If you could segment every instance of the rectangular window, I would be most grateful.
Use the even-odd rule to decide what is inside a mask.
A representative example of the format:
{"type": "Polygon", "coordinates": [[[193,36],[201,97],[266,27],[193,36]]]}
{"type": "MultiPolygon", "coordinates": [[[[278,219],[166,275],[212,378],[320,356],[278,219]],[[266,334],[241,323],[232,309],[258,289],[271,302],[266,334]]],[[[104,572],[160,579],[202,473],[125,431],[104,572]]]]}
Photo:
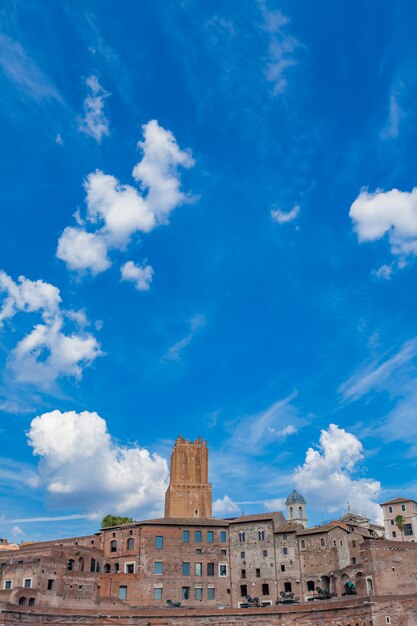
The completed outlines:
{"type": "Polygon", "coordinates": [[[185,576],[189,576],[190,574],[190,563],[188,562],[183,562],[182,565],[182,574],[185,576]]]}
{"type": "Polygon", "coordinates": [[[48,579],[47,586],[47,590],[52,590],[53,588],[54,583],[54,579],[48,579]]]}
{"type": "Polygon", "coordinates": [[[244,559],[245,557],[245,553],[246,552],[242,551],[241,550],[240,557],[244,559]]]}
{"type": "Polygon", "coordinates": [[[198,600],[202,600],[203,595],[202,591],[202,587],[195,587],[195,599],[198,600]]]}
{"type": "Polygon", "coordinates": [[[404,536],[409,536],[413,535],[413,531],[411,523],[407,523],[409,524],[404,524],[404,536]]]}
{"type": "Polygon", "coordinates": [[[220,552],[221,555],[226,555],[227,553],[226,549],[221,549],[220,552]]]}
{"type": "Polygon", "coordinates": [[[200,543],[202,542],[202,531],[195,531],[195,542],[200,543]]]}
{"type": "Polygon", "coordinates": [[[247,570],[243,569],[241,571],[241,577],[242,579],[246,579],[246,571],[247,570]]]}
{"type": "Polygon", "coordinates": [[[187,587],[182,587],[182,599],[184,600],[188,600],[190,596],[190,587],[189,587],[185,586],[187,587]]]}
{"type": "Polygon", "coordinates": [[[214,600],[215,598],[215,588],[213,587],[208,587],[207,592],[207,599],[210,600],[214,600]]]}
{"type": "Polygon", "coordinates": [[[285,565],[283,565],[279,566],[281,567],[281,570],[283,573],[286,569],[285,565]]]}
{"type": "Polygon", "coordinates": [[[259,578],[260,576],[260,568],[256,568],[255,573],[256,577],[259,578]]]}
{"type": "Polygon", "coordinates": [[[214,563],[207,563],[207,575],[210,576],[214,576],[214,567],[215,567],[214,563]]]}
{"type": "Polygon", "coordinates": [[[202,563],[195,563],[195,575],[198,576],[202,576],[202,563]]]}
{"type": "Polygon", "coordinates": [[[119,586],[118,595],[119,599],[122,600],[126,600],[127,598],[127,586],[119,586]]]}
{"type": "Polygon", "coordinates": [[[12,584],[13,586],[12,580],[5,580],[4,583],[4,589],[12,589],[12,584]]]}
{"type": "Polygon", "coordinates": [[[155,548],[158,549],[163,549],[164,541],[164,540],[163,536],[156,536],[155,539],[155,548]]]}
{"type": "Polygon", "coordinates": [[[227,540],[227,538],[226,531],[221,531],[220,534],[220,541],[222,542],[226,542],[227,540]]]}
{"type": "Polygon", "coordinates": [[[406,506],[407,505],[403,504],[402,503],[401,508],[402,511],[406,511],[406,506]]]}
{"type": "Polygon", "coordinates": [[[391,506],[388,507],[389,513],[392,513],[393,511],[393,507],[391,506]]]}
{"type": "Polygon", "coordinates": [[[283,540],[287,540],[287,535],[285,532],[283,535],[283,540]]]}
{"type": "Polygon", "coordinates": [[[32,584],[32,579],[30,578],[26,578],[28,579],[24,579],[24,587],[27,588],[31,588],[32,584]]]}
{"type": "Polygon", "coordinates": [[[267,557],[268,555],[267,550],[263,550],[263,557],[267,557]]]}
{"type": "Polygon", "coordinates": [[[212,531],[207,531],[207,543],[213,543],[214,539],[214,532],[212,531]]]}
{"type": "Polygon", "coordinates": [[[391,525],[394,525],[395,523],[393,519],[391,519],[390,522],[391,525]]]}
{"type": "Polygon", "coordinates": [[[352,542],[352,547],[355,548],[356,546],[356,542],[354,539],[352,542]]]}
{"type": "Polygon", "coordinates": [[[125,573],[128,574],[134,574],[135,572],[135,563],[125,563],[124,565],[125,573]]]}
{"type": "Polygon", "coordinates": [[[197,554],[195,555],[199,555],[203,552],[202,551],[201,549],[196,549],[195,553],[197,554]]]}
{"type": "Polygon", "coordinates": [[[154,565],[154,574],[162,575],[163,573],[163,563],[161,562],[155,562],[154,565]]]}
{"type": "Polygon", "coordinates": [[[162,598],[162,587],[155,587],[154,590],[154,599],[157,600],[161,600],[162,598]]]}
{"type": "Polygon", "coordinates": [[[182,540],[184,543],[188,543],[190,538],[190,534],[188,530],[184,530],[182,534],[182,540]]]}
{"type": "Polygon", "coordinates": [[[288,554],[288,550],[285,546],[283,549],[283,554],[286,555],[288,554]]]}
{"type": "Polygon", "coordinates": [[[396,538],[396,533],[394,530],[392,533],[393,538],[396,538]]]}
{"type": "Polygon", "coordinates": [[[227,565],[225,564],[219,564],[219,576],[227,576],[227,565]]]}

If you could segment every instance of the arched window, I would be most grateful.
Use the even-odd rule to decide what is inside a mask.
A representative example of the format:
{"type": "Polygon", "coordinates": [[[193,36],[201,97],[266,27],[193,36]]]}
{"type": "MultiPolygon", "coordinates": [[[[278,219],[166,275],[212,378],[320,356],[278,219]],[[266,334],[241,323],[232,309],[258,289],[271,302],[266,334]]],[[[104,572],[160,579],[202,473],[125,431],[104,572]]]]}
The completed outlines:
{"type": "Polygon", "coordinates": [[[67,569],[68,571],[72,571],[74,569],[74,565],[75,561],[73,559],[69,559],[67,563],[67,569]]]}
{"type": "Polygon", "coordinates": [[[269,595],[269,584],[265,583],[263,583],[262,586],[262,595],[266,596],[269,595]]]}
{"type": "Polygon", "coordinates": [[[325,545],[325,541],[324,538],[321,538],[320,541],[320,545],[323,546],[325,545]]]}
{"type": "Polygon", "coordinates": [[[265,540],[265,531],[263,529],[259,529],[258,532],[258,539],[262,541],[263,540],[265,540]]]}
{"type": "Polygon", "coordinates": [[[114,568],[115,573],[118,573],[120,568],[119,567],[119,563],[115,563],[114,568]]]}
{"type": "Polygon", "coordinates": [[[35,604],[35,597],[34,599],[33,597],[29,599],[28,604],[30,606],[34,606],[35,604]]]}
{"type": "Polygon", "coordinates": [[[135,541],[132,537],[127,540],[127,549],[129,550],[133,550],[135,546],[135,541]]]}
{"type": "Polygon", "coordinates": [[[305,548],[305,540],[301,540],[301,548],[305,548]]]}
{"type": "Polygon", "coordinates": [[[26,598],[24,597],[20,597],[18,603],[20,605],[25,605],[26,601],[26,598]]]}
{"type": "Polygon", "coordinates": [[[315,590],[315,584],[313,580],[309,580],[308,582],[307,580],[307,591],[309,591],[310,592],[315,590]]]}
{"type": "Polygon", "coordinates": [[[96,570],[96,561],[93,557],[91,560],[90,569],[91,572],[95,572],[96,570]]]}
{"type": "Polygon", "coordinates": [[[294,512],[293,507],[290,507],[290,516],[292,520],[294,517],[294,512]]]}
{"type": "Polygon", "coordinates": [[[110,552],[116,552],[117,550],[117,542],[116,540],[112,540],[110,543],[110,552]]]}
{"type": "Polygon", "coordinates": [[[247,586],[248,585],[244,584],[240,586],[240,591],[241,597],[246,597],[247,595],[247,586]]]}
{"type": "Polygon", "coordinates": [[[354,557],[352,557],[351,562],[352,560],[352,564],[356,564],[356,558],[354,557]]]}
{"type": "Polygon", "coordinates": [[[105,564],[103,569],[104,573],[110,573],[111,569],[111,568],[110,564],[107,563],[105,564]]]}
{"type": "Polygon", "coordinates": [[[303,519],[303,509],[300,505],[299,510],[299,518],[302,519],[303,519]]]}
{"type": "Polygon", "coordinates": [[[283,555],[287,555],[288,553],[288,551],[287,547],[284,547],[283,550],[283,555]]]}
{"type": "Polygon", "coordinates": [[[284,590],[287,594],[288,593],[292,592],[292,586],[290,582],[285,582],[284,585],[284,590]]]}
{"type": "Polygon", "coordinates": [[[243,531],[239,531],[239,535],[238,533],[239,538],[239,542],[244,542],[245,540],[245,532],[243,531]]]}
{"type": "Polygon", "coordinates": [[[80,571],[84,571],[84,558],[82,557],[81,556],[78,560],[78,566],[80,571]]]}

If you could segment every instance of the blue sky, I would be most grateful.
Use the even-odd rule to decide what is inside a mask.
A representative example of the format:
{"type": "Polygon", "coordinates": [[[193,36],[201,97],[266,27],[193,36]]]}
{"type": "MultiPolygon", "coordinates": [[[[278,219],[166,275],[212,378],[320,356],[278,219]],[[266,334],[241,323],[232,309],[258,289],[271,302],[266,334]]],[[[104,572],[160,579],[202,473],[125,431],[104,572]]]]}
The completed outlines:
{"type": "Polygon", "coordinates": [[[0,39],[1,222],[0,235],[0,437],[0,534],[14,540],[40,539],[95,531],[102,514],[118,512],[138,518],[160,514],[170,450],[177,435],[208,439],[216,515],[279,509],[294,485],[306,496],[311,524],[343,513],[347,504],[376,518],[379,501],[401,494],[416,497],[415,454],[417,450],[416,396],[417,329],[416,325],[417,179],[415,168],[417,71],[414,2],[317,2],[235,1],[45,2],[3,2],[0,39]]]}

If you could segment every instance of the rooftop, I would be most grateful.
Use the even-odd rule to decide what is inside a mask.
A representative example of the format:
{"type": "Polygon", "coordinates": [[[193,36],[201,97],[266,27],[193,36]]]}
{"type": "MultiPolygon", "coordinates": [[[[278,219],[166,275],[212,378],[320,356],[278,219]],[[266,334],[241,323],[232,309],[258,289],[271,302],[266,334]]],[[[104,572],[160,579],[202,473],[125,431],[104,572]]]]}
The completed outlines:
{"type": "Polygon", "coordinates": [[[406,498],[398,497],[396,498],[391,500],[385,501],[387,502],[380,503],[380,506],[388,505],[393,504],[401,503],[412,502],[417,504],[416,501],[410,498],[406,498]]]}

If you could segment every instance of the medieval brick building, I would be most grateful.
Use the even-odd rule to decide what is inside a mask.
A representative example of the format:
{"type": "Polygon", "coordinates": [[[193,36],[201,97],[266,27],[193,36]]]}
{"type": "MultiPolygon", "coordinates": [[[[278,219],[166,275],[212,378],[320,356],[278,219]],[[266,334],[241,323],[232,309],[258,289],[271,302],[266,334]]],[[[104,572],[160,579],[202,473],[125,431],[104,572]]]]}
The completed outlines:
{"type": "MultiPolygon", "coordinates": [[[[383,596],[415,598],[417,587],[417,544],[385,540],[382,528],[372,524],[364,517],[349,512],[340,520],[311,528],[307,527],[307,502],[294,490],[287,499],[287,518],[280,511],[222,519],[212,518],[211,487],[208,481],[208,451],[206,442],[199,439],[191,442],[179,437],[171,455],[170,483],[166,493],[165,516],[101,530],[94,535],[24,545],[17,549],[0,552],[0,608],[12,612],[18,609],[27,617],[36,611],[73,613],[80,609],[92,613],[117,611],[132,615],[132,611],[163,611],[171,601],[197,613],[202,609],[227,615],[240,610],[247,613],[248,596],[259,599],[258,604],[270,611],[304,611],[304,624],[321,624],[310,620],[319,602],[322,611],[330,610],[323,624],[340,624],[332,615],[337,603],[363,611],[362,603],[383,596]]],[[[369,621],[360,619],[357,624],[369,626],[369,621]]]]}

